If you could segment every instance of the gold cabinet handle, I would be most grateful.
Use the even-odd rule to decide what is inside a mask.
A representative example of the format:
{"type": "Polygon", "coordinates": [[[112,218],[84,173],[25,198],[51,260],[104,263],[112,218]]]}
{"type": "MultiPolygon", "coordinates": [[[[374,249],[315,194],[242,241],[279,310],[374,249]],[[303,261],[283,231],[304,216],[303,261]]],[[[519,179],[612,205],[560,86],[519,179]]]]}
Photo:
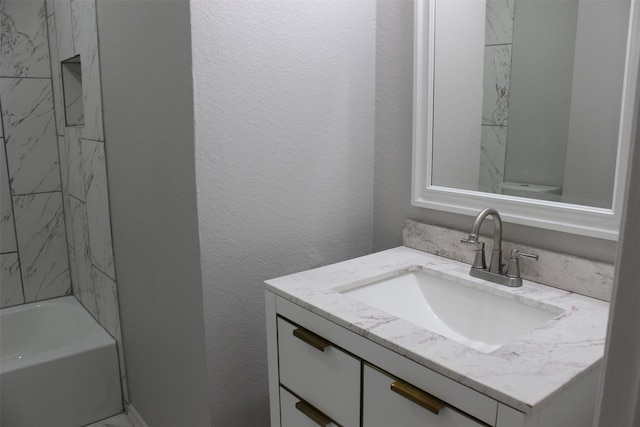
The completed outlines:
{"type": "Polygon", "coordinates": [[[308,403],[304,401],[298,401],[295,405],[296,408],[310,419],[320,426],[325,427],[332,423],[332,420],[324,414],[308,403]]]}
{"type": "Polygon", "coordinates": [[[411,401],[421,406],[437,415],[441,409],[445,406],[444,402],[429,394],[403,381],[396,381],[391,384],[391,390],[397,393],[411,401]]]}
{"type": "Polygon", "coordinates": [[[323,338],[305,329],[299,328],[293,330],[293,335],[303,341],[317,349],[324,352],[325,348],[329,347],[331,344],[323,338]]]}

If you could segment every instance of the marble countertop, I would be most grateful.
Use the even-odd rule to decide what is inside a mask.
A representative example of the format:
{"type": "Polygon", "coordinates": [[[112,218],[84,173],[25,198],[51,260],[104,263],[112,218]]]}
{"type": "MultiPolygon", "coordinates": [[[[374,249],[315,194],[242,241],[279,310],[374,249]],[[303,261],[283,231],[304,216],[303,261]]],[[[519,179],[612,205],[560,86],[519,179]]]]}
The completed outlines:
{"type": "Polygon", "coordinates": [[[389,349],[505,404],[526,413],[565,388],[569,382],[589,372],[604,355],[609,303],[525,280],[521,288],[510,288],[468,276],[470,265],[405,247],[399,247],[347,261],[266,281],[266,288],[284,298],[389,349]],[[337,291],[369,283],[374,280],[417,267],[446,277],[459,283],[539,307],[550,306],[561,309],[562,313],[530,332],[489,353],[478,351],[348,297],[337,291]]]}

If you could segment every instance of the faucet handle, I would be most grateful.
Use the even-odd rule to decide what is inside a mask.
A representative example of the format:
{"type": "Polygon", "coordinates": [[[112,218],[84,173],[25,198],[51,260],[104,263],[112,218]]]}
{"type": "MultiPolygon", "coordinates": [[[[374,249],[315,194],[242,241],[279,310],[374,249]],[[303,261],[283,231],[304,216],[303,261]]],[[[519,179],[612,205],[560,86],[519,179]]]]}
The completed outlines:
{"type": "Polygon", "coordinates": [[[476,247],[474,260],[472,265],[472,269],[478,269],[482,270],[486,269],[485,250],[485,246],[484,242],[482,242],[476,239],[477,236],[473,235],[475,236],[470,236],[470,239],[461,239],[461,242],[470,244],[474,244],[476,247]]]}
{"type": "Polygon", "coordinates": [[[519,259],[521,257],[526,257],[535,259],[537,261],[540,257],[536,254],[532,254],[521,252],[516,249],[512,249],[507,269],[506,276],[510,278],[520,278],[519,259]]]}
{"type": "Polygon", "coordinates": [[[475,234],[469,234],[468,238],[466,239],[461,239],[460,241],[463,243],[472,244],[476,244],[474,245],[479,246],[481,242],[478,240],[478,236],[475,234]]]}

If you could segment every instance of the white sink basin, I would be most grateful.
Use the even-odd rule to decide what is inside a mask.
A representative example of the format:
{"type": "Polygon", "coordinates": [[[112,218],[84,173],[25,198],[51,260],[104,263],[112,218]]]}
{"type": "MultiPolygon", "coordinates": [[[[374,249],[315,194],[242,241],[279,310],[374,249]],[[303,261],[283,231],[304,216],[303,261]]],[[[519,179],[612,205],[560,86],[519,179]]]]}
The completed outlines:
{"type": "Polygon", "coordinates": [[[480,351],[488,353],[521,336],[560,314],[562,310],[558,309],[554,312],[549,310],[532,306],[473,288],[423,271],[418,270],[406,272],[352,289],[346,290],[341,293],[385,312],[480,351]]]}

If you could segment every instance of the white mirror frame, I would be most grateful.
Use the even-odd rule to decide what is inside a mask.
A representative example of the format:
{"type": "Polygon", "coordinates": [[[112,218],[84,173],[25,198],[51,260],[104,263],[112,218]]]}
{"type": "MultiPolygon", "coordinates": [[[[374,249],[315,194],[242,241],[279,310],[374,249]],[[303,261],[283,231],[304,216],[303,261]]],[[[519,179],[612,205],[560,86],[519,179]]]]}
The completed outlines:
{"type": "Polygon", "coordinates": [[[433,122],[434,56],[435,0],[415,0],[414,53],[413,155],[412,202],[415,206],[475,216],[479,211],[487,207],[496,208],[501,214],[503,221],[557,231],[617,241],[623,205],[634,116],[634,101],[638,84],[640,53],[640,8],[637,0],[631,0],[630,25],[628,35],[616,169],[612,209],[607,209],[458,189],[434,185],[431,181],[432,174],[433,122]]]}

